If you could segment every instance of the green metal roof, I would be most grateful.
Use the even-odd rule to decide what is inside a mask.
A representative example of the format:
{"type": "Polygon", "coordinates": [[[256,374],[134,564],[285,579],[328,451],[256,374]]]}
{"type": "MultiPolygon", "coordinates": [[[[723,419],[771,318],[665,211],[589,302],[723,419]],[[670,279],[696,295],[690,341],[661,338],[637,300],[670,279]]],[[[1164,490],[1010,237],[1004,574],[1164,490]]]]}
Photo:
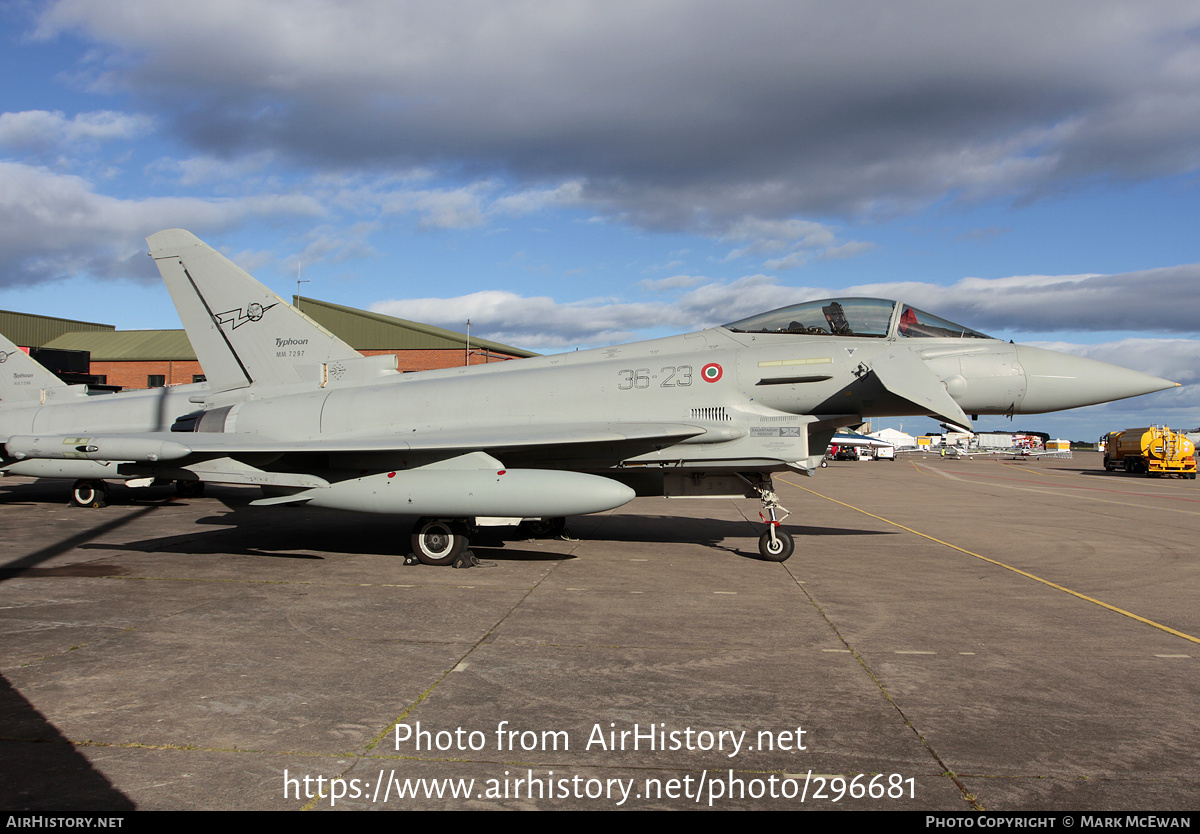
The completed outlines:
{"type": "MultiPolygon", "coordinates": [[[[294,302],[296,307],[357,350],[432,349],[464,349],[466,337],[464,333],[308,298],[296,296],[294,302]]],[[[471,349],[483,349],[516,357],[532,357],[540,354],[493,341],[471,337],[471,349]]]]}
{"type": "Polygon", "coordinates": [[[196,356],[184,330],[137,330],[131,331],[81,332],[66,333],[45,345],[52,348],[91,351],[91,361],[196,361],[196,356]]]}
{"type": "Polygon", "coordinates": [[[0,310],[0,332],[17,345],[27,347],[42,347],[65,333],[79,331],[115,331],[114,325],[72,320],[54,317],[0,310]]]}
{"type": "MultiPolygon", "coordinates": [[[[0,311],[0,331],[18,345],[89,351],[93,361],[184,361],[197,359],[184,330],[151,330],[117,331],[114,326],[0,311]],[[36,334],[35,329],[23,330],[18,328],[52,327],[57,330],[45,330],[44,337],[33,341],[23,341],[12,334],[36,334]]],[[[296,307],[357,350],[395,350],[464,349],[466,334],[437,327],[298,296],[296,307]]],[[[492,341],[471,337],[471,348],[520,357],[538,356],[533,352],[492,341]]]]}

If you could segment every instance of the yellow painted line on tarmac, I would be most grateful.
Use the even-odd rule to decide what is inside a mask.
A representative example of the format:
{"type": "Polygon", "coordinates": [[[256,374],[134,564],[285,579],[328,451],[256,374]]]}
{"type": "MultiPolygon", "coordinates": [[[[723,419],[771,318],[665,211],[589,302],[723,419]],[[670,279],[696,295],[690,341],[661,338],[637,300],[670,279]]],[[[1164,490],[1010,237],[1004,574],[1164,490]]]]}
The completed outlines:
{"type": "Polygon", "coordinates": [[[941,545],[1010,571],[1083,600],[1194,643],[1200,644],[1200,639],[1073,590],[1009,565],[962,548],[883,517],[809,489],[784,478],[777,478],[781,481],[818,497],[832,502],[941,545]]]}
{"type": "MultiPolygon", "coordinates": [[[[1165,488],[1166,490],[1195,488],[1185,482],[1175,478],[1150,479],[1134,481],[1129,477],[1123,478],[1113,473],[1107,473],[1118,483],[1124,482],[1125,488],[1136,489],[1140,486],[1165,488]]],[[[1033,473],[1046,477],[1052,476],[1069,479],[1087,479],[1094,483],[1095,475],[1082,472],[1047,469],[1027,468],[1010,463],[998,462],[1005,466],[1026,473],[1033,473]]],[[[1155,492],[1135,492],[1127,493],[1147,498],[1168,497],[1174,500],[1182,500],[1161,491],[1155,492]]],[[[1097,470],[1086,470],[1091,473],[1097,470]]]]}
{"type": "Polygon", "coordinates": [[[1036,474],[1045,477],[1048,473],[1042,470],[1027,468],[1024,464],[1019,467],[1015,465],[1015,462],[1010,462],[996,461],[1003,467],[1015,469],[1024,473],[1036,474]]]}
{"type": "MultiPolygon", "coordinates": [[[[1067,493],[1052,490],[1052,483],[1047,483],[1046,489],[1038,486],[1024,487],[998,481],[970,480],[967,476],[976,473],[963,473],[955,474],[949,471],[923,464],[912,463],[923,474],[940,476],[946,479],[972,483],[985,484],[1001,488],[1038,494],[1046,494],[1064,498],[1114,504],[1121,506],[1149,510],[1155,510],[1199,516],[1200,511],[1183,509],[1174,506],[1148,505],[1126,501],[1102,498],[1074,491],[1067,493]]],[[[1096,487],[1085,487],[1086,492],[1104,492],[1113,494],[1130,495],[1144,499],[1167,498],[1171,500],[1195,503],[1197,499],[1138,492],[1128,493],[1096,487]]],[[[987,474],[979,477],[986,478],[987,474]]]]}

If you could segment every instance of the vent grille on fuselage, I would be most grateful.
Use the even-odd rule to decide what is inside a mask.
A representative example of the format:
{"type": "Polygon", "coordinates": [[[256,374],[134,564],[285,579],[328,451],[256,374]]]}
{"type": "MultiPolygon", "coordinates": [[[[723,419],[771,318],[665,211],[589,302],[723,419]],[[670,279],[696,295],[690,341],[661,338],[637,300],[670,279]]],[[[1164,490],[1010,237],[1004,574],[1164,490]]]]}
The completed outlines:
{"type": "Polygon", "coordinates": [[[725,407],[706,407],[691,409],[691,418],[693,419],[720,422],[728,422],[732,419],[727,412],[725,407]]]}

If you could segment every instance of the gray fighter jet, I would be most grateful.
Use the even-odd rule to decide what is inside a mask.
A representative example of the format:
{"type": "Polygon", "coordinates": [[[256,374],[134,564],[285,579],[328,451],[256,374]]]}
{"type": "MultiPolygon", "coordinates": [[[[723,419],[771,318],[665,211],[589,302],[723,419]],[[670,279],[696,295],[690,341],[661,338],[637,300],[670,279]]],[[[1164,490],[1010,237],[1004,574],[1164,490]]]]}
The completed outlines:
{"type": "Polygon", "coordinates": [[[88,437],[47,433],[8,437],[5,454],[19,460],[60,460],[75,456],[116,462],[124,475],[262,485],[267,496],[255,504],[307,503],[315,506],[416,517],[411,549],[426,564],[450,564],[466,550],[472,525],[489,520],[555,519],[616,508],[641,493],[678,497],[759,497],[767,527],[759,542],[763,558],[783,562],[794,550],[770,481],[776,471],[814,474],[836,429],[882,416],[925,414],[963,425],[977,414],[1041,413],[1130,397],[1176,386],[1167,380],[1079,357],[1006,343],[895,301],[869,298],[828,299],[796,305],[696,333],[614,347],[486,365],[407,374],[396,374],[394,357],[345,356],[331,335],[188,232],[168,229],[147,239],[209,381],[209,391],[192,397],[196,409],[165,432],[98,432],[88,437]]]}
{"type": "MultiPolygon", "coordinates": [[[[67,385],[0,333],[0,444],[12,435],[113,432],[154,432],[170,430],[176,418],[196,410],[191,398],[208,390],[204,383],[117,393],[91,393],[85,385],[67,385]]],[[[0,453],[0,475],[23,475],[42,478],[59,478],[75,481],[70,502],[76,506],[101,507],[106,503],[107,481],[122,481],[134,487],[149,485],[154,479],[120,472],[117,460],[89,460],[83,455],[56,459],[14,458],[0,453]]],[[[201,485],[198,481],[181,482],[180,494],[195,495],[201,485]]]]}

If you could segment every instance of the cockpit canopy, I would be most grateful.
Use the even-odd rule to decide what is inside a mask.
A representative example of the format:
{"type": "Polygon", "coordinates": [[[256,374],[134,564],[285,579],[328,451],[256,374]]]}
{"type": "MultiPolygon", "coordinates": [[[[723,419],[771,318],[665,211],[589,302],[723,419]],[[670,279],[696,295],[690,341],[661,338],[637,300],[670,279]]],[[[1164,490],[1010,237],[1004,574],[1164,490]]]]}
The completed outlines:
{"type": "Polygon", "coordinates": [[[992,338],[981,333],[892,300],[868,298],[840,298],[807,302],[782,308],[725,325],[728,330],[741,333],[765,333],[799,335],[869,337],[883,338],[892,335],[908,338],[992,338]]]}

